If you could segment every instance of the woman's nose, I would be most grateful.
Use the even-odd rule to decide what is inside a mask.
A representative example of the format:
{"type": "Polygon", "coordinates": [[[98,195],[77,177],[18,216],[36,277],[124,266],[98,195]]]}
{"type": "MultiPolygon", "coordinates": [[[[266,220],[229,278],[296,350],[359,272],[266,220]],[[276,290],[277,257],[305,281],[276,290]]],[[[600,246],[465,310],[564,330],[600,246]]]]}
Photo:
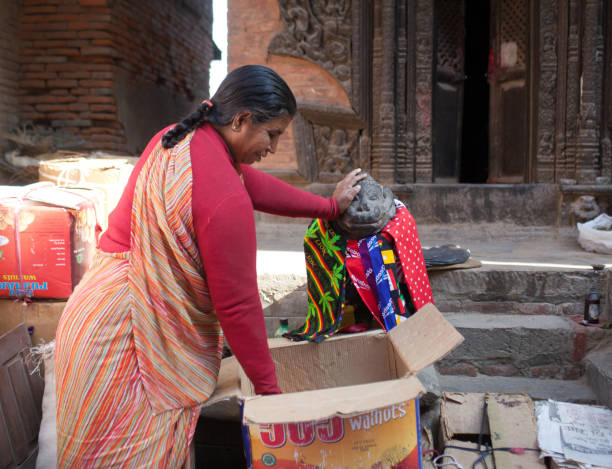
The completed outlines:
{"type": "Polygon", "coordinates": [[[271,153],[275,153],[276,151],[277,146],[279,137],[273,137],[270,141],[267,151],[271,153]]]}

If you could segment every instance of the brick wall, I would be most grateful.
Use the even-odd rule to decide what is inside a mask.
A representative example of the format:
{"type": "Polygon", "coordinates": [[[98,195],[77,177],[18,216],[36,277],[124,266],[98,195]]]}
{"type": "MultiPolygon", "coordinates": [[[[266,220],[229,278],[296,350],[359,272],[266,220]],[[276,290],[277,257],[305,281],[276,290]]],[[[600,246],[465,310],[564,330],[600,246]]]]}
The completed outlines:
{"type": "MultiPolygon", "coordinates": [[[[307,101],[312,103],[327,104],[350,107],[349,99],[340,84],[324,69],[308,61],[294,58],[268,55],[268,46],[273,37],[285,29],[281,19],[277,0],[228,0],[228,69],[231,70],[245,64],[259,64],[269,66],[278,72],[287,82],[299,101],[307,101]]],[[[291,129],[281,137],[277,153],[257,165],[260,169],[291,170],[297,168],[297,158],[291,129]]]]}
{"type": "Polygon", "coordinates": [[[21,46],[20,119],[52,127],[58,130],[81,135],[85,140],[87,149],[105,150],[123,152],[141,149],[152,134],[162,125],[182,117],[186,109],[207,95],[209,62],[214,57],[215,47],[211,40],[212,22],[211,1],[180,0],[173,2],[162,0],[23,0],[20,28],[21,46]],[[132,94],[147,89],[146,106],[135,106],[130,101],[132,94]],[[167,105],[173,97],[181,104],[177,109],[167,105]],[[136,131],[133,122],[139,122],[136,131]],[[123,85],[118,89],[119,80],[123,85]]]}
{"type": "Polygon", "coordinates": [[[17,85],[19,66],[18,59],[19,41],[17,28],[19,13],[19,3],[14,0],[0,0],[0,11],[2,11],[2,15],[0,15],[0,133],[7,131],[17,124],[17,110],[18,106],[17,93],[17,85]]]}

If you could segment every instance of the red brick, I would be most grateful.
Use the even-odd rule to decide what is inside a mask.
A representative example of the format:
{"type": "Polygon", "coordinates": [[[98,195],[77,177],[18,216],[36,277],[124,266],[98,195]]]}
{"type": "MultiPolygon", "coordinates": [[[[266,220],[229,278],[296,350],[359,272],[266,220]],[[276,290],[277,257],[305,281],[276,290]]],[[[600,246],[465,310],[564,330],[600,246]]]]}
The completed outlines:
{"type": "Polygon", "coordinates": [[[116,44],[112,40],[108,39],[92,39],[91,42],[92,46],[112,47],[116,44]]]}
{"type": "Polygon", "coordinates": [[[84,71],[76,71],[72,72],[60,72],[59,74],[59,78],[68,79],[86,79],[90,78],[92,74],[90,72],[84,71]]]}
{"type": "Polygon", "coordinates": [[[58,79],[56,80],[49,80],[48,85],[50,86],[48,87],[59,88],[73,88],[78,86],[78,84],[77,80],[58,79]]]}
{"type": "Polygon", "coordinates": [[[118,55],[116,50],[112,47],[101,47],[94,46],[90,47],[82,47],[81,50],[82,55],[91,56],[114,56],[118,55]]]}
{"type": "Polygon", "coordinates": [[[89,93],[89,89],[85,88],[73,88],[71,91],[72,94],[76,96],[88,95],[89,93]]]}
{"type": "Polygon", "coordinates": [[[558,376],[560,372],[560,367],[556,365],[540,365],[542,366],[537,366],[529,368],[529,373],[532,377],[541,378],[554,378],[558,376]]]}
{"type": "Polygon", "coordinates": [[[115,75],[113,72],[109,71],[100,71],[96,72],[92,72],[91,74],[91,78],[95,80],[110,80],[114,79],[115,75]]]}
{"type": "Polygon", "coordinates": [[[117,111],[117,106],[115,105],[103,104],[91,104],[90,109],[93,112],[105,112],[116,113],[117,111]]]}
{"type": "Polygon", "coordinates": [[[80,38],[89,39],[108,39],[112,37],[112,36],[109,32],[105,31],[85,30],[86,31],[81,31],[77,34],[80,38]]]}
{"type": "Polygon", "coordinates": [[[43,80],[24,80],[20,82],[20,87],[23,88],[45,88],[47,83],[43,80]]]}
{"type": "Polygon", "coordinates": [[[69,43],[68,41],[64,40],[37,40],[32,43],[33,48],[42,49],[49,47],[49,48],[54,47],[67,47],[69,43]]]}
{"type": "Polygon", "coordinates": [[[78,55],[80,54],[80,50],[76,48],[52,48],[47,50],[47,53],[54,55],[60,55],[73,56],[78,55]]]}
{"type": "Polygon", "coordinates": [[[68,120],[77,119],[77,115],[73,113],[63,112],[52,112],[48,114],[48,118],[53,119],[68,120]]]}
{"type": "Polygon", "coordinates": [[[117,117],[115,113],[99,113],[90,112],[86,113],[81,113],[80,117],[85,119],[105,121],[106,120],[115,120],[117,117]]]}
{"type": "Polygon", "coordinates": [[[25,40],[40,40],[44,39],[47,35],[43,32],[37,31],[28,31],[20,30],[18,35],[20,39],[25,40]]]}
{"type": "Polygon", "coordinates": [[[29,6],[23,7],[22,12],[23,15],[37,14],[42,13],[54,13],[56,12],[58,7],[56,6],[44,5],[41,5],[37,6],[29,6]]]}
{"type": "Polygon", "coordinates": [[[45,65],[43,64],[34,64],[28,63],[30,64],[25,64],[21,65],[21,71],[24,72],[41,72],[45,70],[45,65]]]}
{"type": "Polygon", "coordinates": [[[65,104],[37,104],[39,105],[35,105],[36,110],[40,112],[53,112],[55,113],[60,112],[66,112],[67,110],[67,105],[65,104]]]}
{"type": "Polygon", "coordinates": [[[82,70],[83,68],[80,64],[72,63],[62,63],[58,64],[50,64],[46,66],[47,70],[52,71],[60,71],[58,72],[67,71],[73,71],[71,72],[82,70]]]}
{"type": "Polygon", "coordinates": [[[80,111],[85,111],[89,110],[89,105],[86,103],[79,102],[75,102],[68,105],[68,110],[73,111],[82,112],[80,111]]]}
{"type": "Polygon", "coordinates": [[[23,78],[26,80],[34,80],[38,79],[43,80],[53,79],[57,78],[57,74],[52,72],[27,72],[23,74],[23,78]]]}
{"type": "Polygon", "coordinates": [[[70,22],[68,25],[68,29],[72,30],[81,31],[87,30],[89,28],[89,24],[87,22],[81,21],[76,21],[74,22],[70,22]]]}
{"type": "Polygon", "coordinates": [[[46,22],[37,22],[35,23],[22,23],[20,26],[21,29],[25,31],[31,30],[42,31],[46,32],[49,31],[63,31],[67,29],[67,23],[62,22],[58,23],[46,22]]]}
{"type": "Polygon", "coordinates": [[[440,365],[439,368],[440,373],[444,374],[455,375],[459,375],[476,376],[478,372],[477,368],[473,365],[468,363],[459,363],[452,365],[440,365]]]}
{"type": "Polygon", "coordinates": [[[109,80],[80,80],[79,83],[80,86],[88,88],[109,88],[113,86],[114,82],[115,81],[109,80]]]}
{"type": "Polygon", "coordinates": [[[67,89],[61,88],[57,89],[54,89],[49,92],[51,95],[58,96],[65,96],[69,94],[67,89]]]}
{"type": "Polygon", "coordinates": [[[47,117],[45,114],[34,112],[30,112],[28,113],[24,113],[21,115],[24,120],[33,121],[44,119],[47,117]]]}
{"type": "Polygon", "coordinates": [[[50,39],[73,39],[77,37],[77,32],[73,30],[65,30],[61,31],[53,31],[45,32],[43,33],[43,37],[50,39]]]}
{"type": "Polygon", "coordinates": [[[107,0],[78,0],[78,4],[85,6],[107,6],[107,0]]]}
{"type": "Polygon", "coordinates": [[[29,57],[28,60],[33,62],[40,63],[46,63],[50,64],[57,63],[67,62],[67,58],[64,56],[39,56],[37,57],[29,57]]]}
{"type": "Polygon", "coordinates": [[[115,103],[115,98],[112,96],[84,96],[79,98],[80,103],[81,102],[92,103],[115,103]]]}

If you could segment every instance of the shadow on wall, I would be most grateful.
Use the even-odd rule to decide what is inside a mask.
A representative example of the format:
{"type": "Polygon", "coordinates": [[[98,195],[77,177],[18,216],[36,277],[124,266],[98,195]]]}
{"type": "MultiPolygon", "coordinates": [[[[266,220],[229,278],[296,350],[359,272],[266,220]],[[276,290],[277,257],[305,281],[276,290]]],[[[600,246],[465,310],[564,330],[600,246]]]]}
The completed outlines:
{"type": "Polygon", "coordinates": [[[139,155],[144,149],[151,138],[160,130],[182,119],[192,112],[200,101],[196,98],[195,102],[190,102],[182,96],[175,95],[162,88],[146,82],[130,79],[127,73],[117,72],[115,84],[115,93],[118,110],[118,120],[124,127],[127,140],[127,153],[139,155]]]}

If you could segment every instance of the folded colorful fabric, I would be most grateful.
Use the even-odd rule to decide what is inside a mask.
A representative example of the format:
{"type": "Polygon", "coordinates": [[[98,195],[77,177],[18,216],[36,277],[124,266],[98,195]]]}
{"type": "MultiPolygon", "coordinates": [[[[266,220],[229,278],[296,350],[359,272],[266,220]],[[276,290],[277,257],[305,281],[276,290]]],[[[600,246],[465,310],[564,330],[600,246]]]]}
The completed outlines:
{"type": "Polygon", "coordinates": [[[335,233],[329,223],[320,219],[314,220],[305,233],[304,247],[307,275],[308,312],[304,325],[284,335],[295,340],[321,341],[337,332],[340,327],[344,313],[347,288],[355,288],[365,306],[385,330],[389,330],[428,302],[434,302],[414,219],[402,203],[396,200],[397,214],[379,233],[360,240],[347,240],[335,233]]]}

